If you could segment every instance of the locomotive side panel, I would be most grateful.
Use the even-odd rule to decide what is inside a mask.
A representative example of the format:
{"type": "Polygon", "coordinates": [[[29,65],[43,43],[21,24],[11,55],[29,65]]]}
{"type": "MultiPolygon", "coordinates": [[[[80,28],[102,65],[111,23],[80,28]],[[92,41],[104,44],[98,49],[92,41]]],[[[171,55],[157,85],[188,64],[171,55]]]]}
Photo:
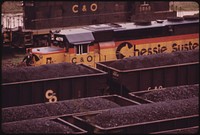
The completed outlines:
{"type": "Polygon", "coordinates": [[[169,53],[178,51],[191,50],[198,49],[199,47],[199,34],[186,34],[188,35],[170,36],[154,38],[149,38],[140,40],[134,40],[120,41],[116,42],[117,49],[120,51],[116,51],[125,57],[133,56],[146,55],[162,53],[169,53]]]}
{"type": "MultiPolygon", "coordinates": [[[[126,8],[128,7],[128,2],[95,2],[97,1],[91,2],[68,2],[64,1],[60,2],[46,2],[42,1],[44,2],[32,2],[33,5],[32,5],[30,9],[28,5],[24,7],[25,11],[25,17],[29,19],[32,24],[27,23],[26,22],[25,27],[29,29],[36,29],[51,28],[64,27],[71,26],[84,25],[101,23],[112,22],[118,22],[127,21],[128,16],[130,11],[130,8],[126,8]],[[28,12],[30,10],[32,10],[31,13],[34,16],[30,16],[28,12]],[[114,8],[109,8],[112,7],[114,8]]],[[[29,2],[24,2],[27,3],[29,2]]]]}

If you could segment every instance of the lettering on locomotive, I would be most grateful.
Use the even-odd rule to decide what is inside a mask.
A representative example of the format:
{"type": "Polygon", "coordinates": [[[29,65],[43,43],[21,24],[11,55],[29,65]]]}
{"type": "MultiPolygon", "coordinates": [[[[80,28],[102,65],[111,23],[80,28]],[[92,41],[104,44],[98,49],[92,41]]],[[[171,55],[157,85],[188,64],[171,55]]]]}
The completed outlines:
{"type": "Polygon", "coordinates": [[[172,50],[173,48],[172,52],[181,51],[183,51],[186,50],[184,51],[189,50],[193,50],[197,48],[198,46],[199,48],[199,44],[197,43],[192,43],[191,41],[187,44],[182,44],[182,45],[175,43],[172,45],[172,50]]]}
{"type": "Polygon", "coordinates": [[[133,52],[134,56],[147,55],[153,54],[164,53],[167,49],[167,47],[165,46],[161,46],[159,43],[157,46],[153,47],[138,49],[137,50],[136,45],[133,45],[133,52]]]}
{"type": "Polygon", "coordinates": [[[119,45],[116,50],[116,58],[119,59],[126,57],[134,56],[147,55],[163,53],[167,52],[171,53],[172,52],[181,51],[185,51],[197,49],[199,47],[199,43],[196,42],[192,43],[192,41],[189,41],[189,43],[181,44],[183,45],[176,43],[176,42],[171,45],[167,45],[168,43],[164,45],[158,43],[157,45],[152,45],[149,47],[145,47],[145,45],[141,47],[141,45],[137,45],[135,44],[133,45],[129,42],[124,42],[119,45]]]}
{"type": "Polygon", "coordinates": [[[85,61],[90,62],[92,62],[93,61],[93,57],[90,55],[89,54],[85,60],[83,57],[81,57],[78,59],[77,57],[73,57],[71,60],[71,62],[75,64],[81,62],[87,62],[85,61]]]}

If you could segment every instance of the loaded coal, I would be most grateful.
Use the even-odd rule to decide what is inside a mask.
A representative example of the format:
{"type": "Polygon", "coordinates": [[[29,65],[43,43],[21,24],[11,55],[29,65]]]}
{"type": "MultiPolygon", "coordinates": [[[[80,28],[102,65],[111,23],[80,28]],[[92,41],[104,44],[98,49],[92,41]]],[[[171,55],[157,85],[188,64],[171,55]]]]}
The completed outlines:
{"type": "Polygon", "coordinates": [[[50,78],[65,77],[70,76],[83,75],[97,73],[97,71],[93,70],[91,69],[93,68],[88,68],[81,65],[79,65],[68,63],[64,62],[66,63],[53,64],[49,64],[33,67],[35,66],[28,67],[10,68],[2,70],[2,82],[5,83],[16,82],[33,80],[37,80],[50,78]]]}
{"type": "Polygon", "coordinates": [[[199,101],[198,97],[194,97],[194,98],[185,99],[181,100],[177,100],[161,102],[146,104],[131,106],[116,108],[110,109],[102,112],[92,117],[86,119],[87,122],[97,125],[104,128],[121,126],[123,125],[134,124],[138,123],[154,121],[180,117],[185,116],[195,115],[199,113],[199,106],[198,101],[199,101]]]}
{"type": "Polygon", "coordinates": [[[199,95],[199,84],[194,84],[196,85],[188,85],[182,86],[170,87],[163,89],[159,90],[155,90],[145,93],[140,96],[141,98],[149,100],[155,102],[165,101],[172,100],[177,100],[190,98],[194,97],[198,97],[199,95]]]}
{"type": "Polygon", "coordinates": [[[197,48],[196,50],[184,51],[179,51],[171,53],[164,53],[148,55],[143,55],[135,57],[130,57],[118,60],[112,62],[107,65],[108,66],[121,70],[128,70],[132,69],[145,68],[161,66],[177,64],[180,64],[194,62],[199,62],[199,51],[197,48]]]}
{"type": "Polygon", "coordinates": [[[119,105],[114,102],[110,101],[110,100],[99,97],[92,97],[88,98],[84,98],[71,100],[66,100],[53,103],[44,103],[29,105],[14,107],[2,108],[2,123],[7,122],[17,121],[30,119],[46,117],[62,115],[67,114],[77,113],[89,111],[93,111],[107,109],[111,108],[120,107],[120,105],[119,105]]]}
{"type": "Polygon", "coordinates": [[[67,134],[71,133],[75,133],[74,129],[68,125],[64,125],[60,123],[56,122],[52,120],[46,119],[34,119],[32,120],[27,120],[15,122],[3,123],[2,126],[2,131],[7,134],[12,133],[10,134],[23,133],[67,133],[67,134]]]}

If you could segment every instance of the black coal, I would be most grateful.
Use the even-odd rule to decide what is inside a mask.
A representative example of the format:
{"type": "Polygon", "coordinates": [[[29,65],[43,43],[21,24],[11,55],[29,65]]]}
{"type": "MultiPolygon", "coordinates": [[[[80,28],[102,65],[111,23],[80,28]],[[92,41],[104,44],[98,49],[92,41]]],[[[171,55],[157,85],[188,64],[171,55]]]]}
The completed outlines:
{"type": "Polygon", "coordinates": [[[158,102],[154,103],[146,104],[131,106],[116,108],[110,109],[101,113],[100,113],[93,117],[87,119],[86,121],[94,124],[104,128],[121,126],[124,125],[133,124],[137,123],[153,121],[165,119],[173,118],[197,114],[199,113],[198,109],[199,111],[198,97],[194,97],[194,98],[187,99],[162,102],[158,102]]]}
{"type": "Polygon", "coordinates": [[[14,107],[2,108],[2,122],[8,122],[24,120],[29,119],[39,118],[52,116],[56,116],[60,115],[77,113],[81,112],[92,111],[107,109],[111,108],[120,107],[120,105],[116,104],[116,103],[106,99],[98,97],[88,97],[90,98],[86,98],[70,100],[61,101],[53,103],[43,103],[30,105],[14,107]]]}
{"type": "Polygon", "coordinates": [[[67,134],[71,133],[75,133],[74,129],[68,125],[64,125],[60,123],[47,119],[34,119],[32,120],[27,120],[15,122],[3,123],[2,126],[2,131],[7,134],[9,133],[13,134],[20,133],[63,133],[67,134]]]}
{"type": "Polygon", "coordinates": [[[196,50],[186,51],[181,51],[170,53],[163,53],[159,54],[145,55],[134,57],[130,57],[118,60],[115,61],[110,63],[111,64],[107,65],[117,69],[122,70],[128,70],[132,69],[145,68],[161,66],[177,64],[180,64],[192,62],[198,62],[199,60],[199,51],[197,48],[196,50]]]}
{"type": "Polygon", "coordinates": [[[90,68],[85,67],[81,65],[79,65],[68,63],[64,62],[66,63],[52,64],[50,64],[33,67],[28,67],[14,68],[10,68],[2,70],[2,83],[18,82],[23,81],[36,80],[52,78],[63,77],[81,75],[83,75],[97,73],[99,72],[90,68]]]}
{"type": "Polygon", "coordinates": [[[199,84],[195,84],[196,85],[175,86],[177,87],[169,87],[162,90],[155,90],[144,94],[140,96],[141,98],[150,100],[154,102],[157,102],[171,100],[177,100],[190,98],[194,97],[198,97],[199,95],[199,84]]]}

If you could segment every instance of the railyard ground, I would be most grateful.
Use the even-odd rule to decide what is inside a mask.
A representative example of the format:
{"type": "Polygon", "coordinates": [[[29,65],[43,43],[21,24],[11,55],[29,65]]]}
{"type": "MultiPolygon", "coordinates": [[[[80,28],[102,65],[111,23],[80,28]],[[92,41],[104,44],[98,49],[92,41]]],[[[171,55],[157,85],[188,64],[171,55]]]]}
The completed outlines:
{"type": "Polygon", "coordinates": [[[2,67],[2,69],[5,69],[13,67],[15,68],[20,66],[24,66],[21,64],[21,62],[26,55],[25,50],[23,49],[18,50],[14,50],[6,49],[5,51],[3,50],[4,52],[1,53],[2,63],[1,61],[2,67]]]}

